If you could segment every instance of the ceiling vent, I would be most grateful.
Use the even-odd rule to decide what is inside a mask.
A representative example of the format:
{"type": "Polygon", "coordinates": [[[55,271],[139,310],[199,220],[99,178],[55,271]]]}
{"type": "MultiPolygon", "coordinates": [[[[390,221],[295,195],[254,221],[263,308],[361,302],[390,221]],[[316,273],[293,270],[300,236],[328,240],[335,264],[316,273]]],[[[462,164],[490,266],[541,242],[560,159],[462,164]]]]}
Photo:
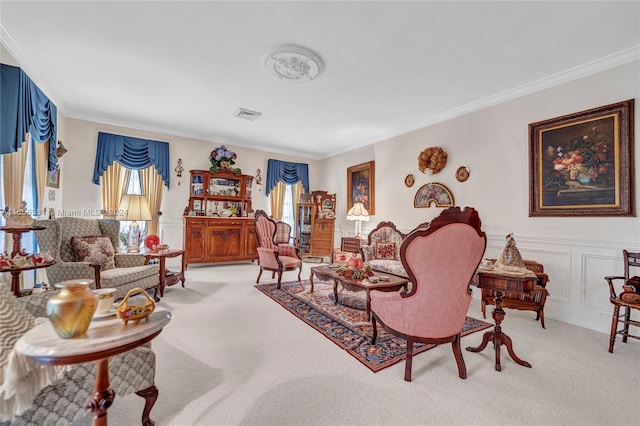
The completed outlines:
{"type": "Polygon", "coordinates": [[[238,118],[246,119],[247,120],[254,121],[261,117],[262,113],[242,108],[238,108],[235,112],[234,115],[238,118]]]}

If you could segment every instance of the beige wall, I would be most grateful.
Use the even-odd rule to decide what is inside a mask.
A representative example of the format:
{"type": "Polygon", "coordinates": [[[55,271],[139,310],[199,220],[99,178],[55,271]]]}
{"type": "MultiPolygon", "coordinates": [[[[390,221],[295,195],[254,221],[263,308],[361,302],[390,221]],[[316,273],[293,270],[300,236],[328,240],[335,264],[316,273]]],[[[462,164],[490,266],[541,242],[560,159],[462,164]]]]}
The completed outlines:
{"type": "MultiPolygon", "coordinates": [[[[208,170],[210,165],[208,157],[211,150],[221,145],[220,143],[202,141],[92,122],[73,119],[62,118],[65,129],[62,139],[69,152],[64,156],[62,188],[65,196],[63,206],[65,210],[102,209],[100,186],[92,183],[93,172],[97,143],[98,132],[104,132],[168,142],[170,146],[171,170],[170,188],[165,190],[162,206],[161,229],[161,240],[173,247],[183,247],[183,212],[188,203],[189,191],[189,170],[202,169],[208,170]],[[173,170],[176,166],[178,157],[182,159],[183,172],[182,178],[178,178],[173,170]]],[[[254,210],[261,209],[269,211],[268,198],[265,194],[267,163],[268,159],[278,159],[286,161],[309,163],[310,183],[313,188],[318,188],[320,170],[317,160],[310,160],[298,157],[272,154],[260,150],[244,148],[226,144],[228,148],[237,153],[236,167],[241,168],[244,174],[255,176],[258,168],[262,170],[263,184],[254,186],[252,203],[254,210]]]]}
{"type": "MultiPolygon", "coordinates": [[[[487,256],[495,257],[504,245],[506,234],[514,232],[518,246],[524,257],[540,261],[550,275],[550,298],[547,303],[546,316],[607,332],[610,322],[611,308],[604,276],[622,272],[621,252],[623,248],[640,250],[640,219],[636,217],[529,217],[529,167],[528,124],[547,119],[629,99],[636,98],[635,122],[639,124],[640,106],[640,62],[637,61],[561,85],[383,141],[371,146],[327,159],[322,164],[323,170],[345,170],[341,173],[322,173],[321,185],[338,194],[337,224],[339,242],[340,232],[353,233],[354,224],[346,221],[346,168],[366,161],[375,160],[376,180],[375,184],[376,214],[362,229],[372,229],[381,220],[392,220],[401,230],[408,231],[420,223],[439,215],[440,208],[413,208],[415,192],[427,182],[439,182],[451,189],[457,206],[472,206],[478,210],[489,238],[487,256]],[[440,146],[448,152],[448,166],[437,175],[429,176],[418,171],[417,155],[428,146],[440,146]],[[465,183],[455,180],[455,170],[462,165],[468,166],[472,175],[465,183]],[[407,173],[415,174],[416,182],[411,189],[403,184],[407,173]]],[[[632,192],[635,200],[639,199],[640,191],[637,184],[632,192]]],[[[640,149],[635,150],[635,164],[640,166],[640,149]]],[[[637,142],[640,125],[636,124],[635,137],[637,142]]],[[[638,183],[638,166],[633,180],[638,183]]]]}

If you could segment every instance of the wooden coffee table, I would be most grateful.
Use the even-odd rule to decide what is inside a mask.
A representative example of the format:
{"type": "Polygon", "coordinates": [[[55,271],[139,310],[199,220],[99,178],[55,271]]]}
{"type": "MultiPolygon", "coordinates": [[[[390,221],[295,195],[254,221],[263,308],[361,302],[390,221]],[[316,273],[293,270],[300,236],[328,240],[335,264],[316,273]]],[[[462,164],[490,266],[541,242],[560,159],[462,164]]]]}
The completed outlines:
{"type": "Polygon", "coordinates": [[[314,284],[313,279],[314,275],[323,280],[333,280],[334,305],[338,303],[338,293],[337,288],[339,282],[347,290],[353,291],[364,290],[366,293],[366,318],[371,319],[371,307],[370,290],[377,290],[387,292],[399,291],[403,287],[406,291],[408,280],[396,276],[379,273],[374,271],[374,277],[387,276],[390,280],[384,281],[371,282],[367,279],[350,279],[338,274],[336,270],[326,266],[311,267],[310,280],[312,293],[314,290],[314,284]]]}

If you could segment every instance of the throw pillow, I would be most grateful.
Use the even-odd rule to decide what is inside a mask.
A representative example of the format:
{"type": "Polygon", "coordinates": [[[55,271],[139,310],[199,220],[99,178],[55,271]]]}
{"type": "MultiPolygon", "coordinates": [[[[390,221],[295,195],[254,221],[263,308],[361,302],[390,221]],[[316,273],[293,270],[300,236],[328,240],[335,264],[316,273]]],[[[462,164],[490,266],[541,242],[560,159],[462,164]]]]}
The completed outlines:
{"type": "Polygon", "coordinates": [[[85,261],[94,264],[98,264],[102,265],[101,270],[113,269],[115,266],[114,260],[115,252],[113,245],[109,237],[103,236],[90,236],[86,237],[72,237],[71,241],[78,261],[85,261]]]}
{"type": "Polygon", "coordinates": [[[376,244],[374,257],[377,259],[396,260],[396,242],[378,242],[376,244]]]}

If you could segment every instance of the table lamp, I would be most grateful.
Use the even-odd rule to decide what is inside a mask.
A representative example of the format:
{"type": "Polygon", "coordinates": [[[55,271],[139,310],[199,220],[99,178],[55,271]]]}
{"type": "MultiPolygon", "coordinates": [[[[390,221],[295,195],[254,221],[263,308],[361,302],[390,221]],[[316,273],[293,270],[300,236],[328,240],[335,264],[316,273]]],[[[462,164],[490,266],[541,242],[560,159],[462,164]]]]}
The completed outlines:
{"type": "Polygon", "coordinates": [[[362,221],[369,221],[369,214],[361,202],[356,202],[351,209],[347,212],[347,220],[355,221],[355,231],[356,237],[361,237],[361,227],[362,221]]]}
{"type": "Polygon", "coordinates": [[[127,242],[127,252],[140,252],[140,228],[137,221],[147,221],[152,220],[152,215],[145,195],[133,194],[126,194],[123,195],[120,203],[119,210],[122,214],[117,216],[117,219],[122,220],[131,221],[128,233],[127,242]]]}

